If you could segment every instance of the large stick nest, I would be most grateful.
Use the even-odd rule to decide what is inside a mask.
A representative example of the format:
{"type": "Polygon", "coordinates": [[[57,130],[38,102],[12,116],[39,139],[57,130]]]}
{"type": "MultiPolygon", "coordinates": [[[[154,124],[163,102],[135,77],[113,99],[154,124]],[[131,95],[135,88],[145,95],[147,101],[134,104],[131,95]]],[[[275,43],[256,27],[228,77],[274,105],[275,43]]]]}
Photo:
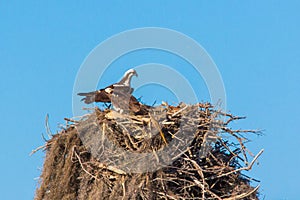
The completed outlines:
{"type": "Polygon", "coordinates": [[[241,174],[245,170],[250,170],[252,166],[262,151],[253,156],[244,144],[247,140],[245,136],[249,133],[257,133],[252,130],[234,130],[227,126],[231,121],[242,119],[229,114],[220,112],[214,109],[209,103],[204,104],[189,105],[181,104],[177,106],[162,105],[152,108],[150,112],[144,115],[134,115],[117,113],[109,109],[103,111],[96,108],[89,114],[78,120],[66,119],[67,125],[61,132],[55,135],[45,144],[46,156],[40,180],[40,185],[36,192],[35,200],[72,199],[189,199],[258,199],[258,186],[254,188],[250,184],[251,178],[241,174]],[[251,162],[247,161],[249,156],[254,157],[251,162]]]}

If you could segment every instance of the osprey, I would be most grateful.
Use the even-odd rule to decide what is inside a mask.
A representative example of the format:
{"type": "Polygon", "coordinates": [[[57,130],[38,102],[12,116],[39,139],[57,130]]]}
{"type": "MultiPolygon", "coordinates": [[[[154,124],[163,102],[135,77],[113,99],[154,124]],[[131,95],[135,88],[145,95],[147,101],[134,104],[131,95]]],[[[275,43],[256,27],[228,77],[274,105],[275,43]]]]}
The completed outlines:
{"type": "Polygon", "coordinates": [[[134,69],[129,69],[131,70],[126,71],[122,79],[117,83],[110,85],[105,88],[96,91],[85,93],[78,93],[79,96],[86,96],[81,100],[83,101],[87,104],[89,104],[95,102],[111,102],[111,99],[112,95],[129,94],[131,94],[133,92],[133,88],[130,87],[131,79],[133,76],[138,76],[138,75],[134,69]]]}
{"type": "Polygon", "coordinates": [[[78,93],[78,95],[82,96],[86,96],[81,100],[83,101],[87,104],[89,104],[95,102],[104,102],[104,103],[108,102],[112,103],[113,106],[115,110],[121,113],[125,111],[132,111],[136,114],[144,114],[148,113],[148,108],[150,108],[149,106],[141,104],[136,98],[132,95],[133,89],[130,84],[131,82],[131,78],[134,76],[138,76],[138,75],[134,69],[129,69],[131,70],[126,71],[122,79],[117,83],[110,85],[105,88],[96,91],[85,93],[78,93]]]}

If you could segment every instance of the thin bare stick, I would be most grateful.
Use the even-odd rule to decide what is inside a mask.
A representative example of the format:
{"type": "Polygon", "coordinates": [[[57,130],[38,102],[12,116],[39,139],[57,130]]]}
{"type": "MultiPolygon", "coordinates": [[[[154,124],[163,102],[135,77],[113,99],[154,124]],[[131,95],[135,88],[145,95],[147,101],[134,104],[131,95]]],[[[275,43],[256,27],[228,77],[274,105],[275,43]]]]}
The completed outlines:
{"type": "Polygon", "coordinates": [[[94,175],[87,171],[84,167],[80,157],[77,153],[75,149],[77,147],[73,146],[72,151],[73,154],[75,155],[81,166],[81,167],[83,170],[85,172],[89,175],[96,180],[98,180],[98,178],[94,175]]]}
{"type": "Polygon", "coordinates": [[[156,127],[158,129],[161,136],[165,144],[167,145],[167,142],[163,133],[157,121],[153,118],[151,114],[149,112],[149,115],[151,119],[151,120],[156,127]]]}
{"type": "Polygon", "coordinates": [[[179,110],[173,114],[172,113],[172,117],[176,116],[177,115],[189,107],[188,106],[187,104],[186,106],[179,110]]]}
{"type": "Polygon", "coordinates": [[[258,185],[258,186],[254,188],[254,189],[247,193],[244,193],[233,197],[222,199],[225,200],[236,200],[244,198],[248,196],[249,196],[255,192],[259,189],[260,185],[258,185]]]}
{"type": "Polygon", "coordinates": [[[263,153],[264,149],[262,149],[254,158],[250,164],[251,165],[249,165],[245,167],[234,170],[227,173],[225,173],[215,177],[213,178],[219,178],[225,176],[227,176],[233,173],[237,173],[236,172],[245,170],[247,171],[251,170],[252,167],[255,162],[262,153],[263,153]]]}
{"type": "Polygon", "coordinates": [[[46,131],[49,139],[52,138],[53,135],[50,129],[49,124],[49,114],[46,115],[45,123],[46,131]]]}
{"type": "Polygon", "coordinates": [[[78,123],[78,122],[79,121],[75,120],[68,118],[64,118],[65,121],[69,122],[78,123]]]}
{"type": "Polygon", "coordinates": [[[45,148],[47,145],[47,144],[44,145],[39,147],[31,151],[32,152],[28,155],[31,156],[38,151],[45,148]]]}

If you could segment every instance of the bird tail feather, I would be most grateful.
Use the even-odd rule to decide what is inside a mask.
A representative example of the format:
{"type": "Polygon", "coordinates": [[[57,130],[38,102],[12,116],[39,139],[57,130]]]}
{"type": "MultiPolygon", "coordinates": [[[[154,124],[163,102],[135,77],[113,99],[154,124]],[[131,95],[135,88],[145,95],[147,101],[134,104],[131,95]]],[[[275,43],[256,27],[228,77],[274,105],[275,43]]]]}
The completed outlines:
{"type": "Polygon", "coordinates": [[[78,93],[79,96],[86,96],[80,100],[83,101],[87,104],[89,104],[95,102],[95,98],[96,92],[94,91],[95,92],[82,93],[78,93]]]}

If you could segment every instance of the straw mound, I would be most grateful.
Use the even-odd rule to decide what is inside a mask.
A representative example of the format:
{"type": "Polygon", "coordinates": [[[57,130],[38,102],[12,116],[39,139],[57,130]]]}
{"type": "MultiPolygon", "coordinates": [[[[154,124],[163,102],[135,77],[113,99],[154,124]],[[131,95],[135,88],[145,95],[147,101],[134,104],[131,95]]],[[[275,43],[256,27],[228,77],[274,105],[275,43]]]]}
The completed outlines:
{"type": "Polygon", "coordinates": [[[252,162],[248,163],[249,152],[243,143],[247,140],[243,135],[256,131],[248,130],[233,130],[228,127],[229,122],[242,118],[216,111],[210,104],[203,104],[189,105],[181,104],[177,107],[166,105],[156,106],[146,115],[119,114],[109,109],[102,111],[97,108],[91,113],[76,121],[67,119],[68,125],[59,133],[53,136],[45,145],[46,156],[40,180],[40,185],[36,192],[35,200],[72,199],[187,199],[258,199],[258,187],[254,188],[250,185],[250,178],[241,174],[243,170],[249,170],[262,151],[254,157],[252,162]]]}

